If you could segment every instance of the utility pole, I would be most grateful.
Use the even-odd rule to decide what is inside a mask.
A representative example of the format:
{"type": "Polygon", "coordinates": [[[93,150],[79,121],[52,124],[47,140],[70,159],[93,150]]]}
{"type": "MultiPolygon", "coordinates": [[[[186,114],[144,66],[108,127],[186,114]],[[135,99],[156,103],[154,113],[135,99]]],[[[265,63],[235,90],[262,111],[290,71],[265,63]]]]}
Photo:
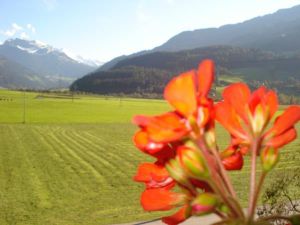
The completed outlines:
{"type": "Polygon", "coordinates": [[[23,119],[22,123],[25,124],[26,122],[26,94],[25,96],[26,92],[24,88],[23,91],[23,119]]]}

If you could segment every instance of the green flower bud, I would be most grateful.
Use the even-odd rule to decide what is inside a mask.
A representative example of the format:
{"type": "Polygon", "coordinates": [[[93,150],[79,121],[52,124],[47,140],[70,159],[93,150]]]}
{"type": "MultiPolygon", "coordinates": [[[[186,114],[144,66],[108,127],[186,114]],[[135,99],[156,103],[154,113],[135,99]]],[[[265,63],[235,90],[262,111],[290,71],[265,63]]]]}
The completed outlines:
{"type": "Polygon", "coordinates": [[[196,197],[192,203],[192,210],[193,214],[198,215],[205,215],[213,212],[218,205],[219,203],[217,196],[211,193],[201,193],[196,197]]]}
{"type": "Polygon", "coordinates": [[[190,177],[197,178],[202,180],[208,178],[209,176],[209,171],[206,164],[200,151],[194,150],[184,146],[183,146],[178,149],[178,155],[180,162],[182,165],[184,169],[190,177]]]}
{"type": "Polygon", "coordinates": [[[179,160],[173,159],[172,159],[166,164],[166,168],[172,178],[179,183],[184,184],[186,184],[188,181],[188,179],[185,173],[185,172],[178,161],[179,160]]]}
{"type": "Polygon", "coordinates": [[[262,166],[264,171],[267,172],[274,168],[274,167],[278,161],[279,157],[279,154],[277,149],[271,148],[266,148],[261,152],[261,156],[262,166]]]}

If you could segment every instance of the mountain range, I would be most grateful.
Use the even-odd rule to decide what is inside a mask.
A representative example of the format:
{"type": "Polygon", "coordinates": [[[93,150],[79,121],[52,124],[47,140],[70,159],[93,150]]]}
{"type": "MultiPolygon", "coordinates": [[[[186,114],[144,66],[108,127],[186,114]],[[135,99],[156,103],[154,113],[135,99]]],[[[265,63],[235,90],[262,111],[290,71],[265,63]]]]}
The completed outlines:
{"type": "Polygon", "coordinates": [[[218,28],[199,29],[192,31],[185,31],[176,35],[160,46],[155,48],[154,51],[176,51],[216,45],[229,45],[250,48],[255,48],[277,52],[288,52],[292,53],[300,51],[300,43],[299,39],[300,33],[300,5],[287,9],[282,9],[272,14],[254,18],[237,24],[225,25],[218,28]]]}
{"type": "Polygon", "coordinates": [[[205,58],[211,58],[217,62],[219,84],[225,85],[231,80],[240,80],[245,81],[253,87],[264,84],[279,91],[284,94],[300,96],[300,5],[287,9],[282,9],[272,14],[254,18],[241,23],[222,26],[218,28],[201,29],[192,31],[185,31],[172,37],[165,43],[151,50],[138,52],[128,56],[120,56],[103,65],[95,71],[76,81],[72,84],[71,89],[94,92],[104,94],[137,93],[141,94],[150,93],[162,93],[161,88],[156,88],[153,86],[163,87],[169,79],[176,74],[188,69],[195,68],[200,61],[205,58]],[[110,90],[106,87],[112,83],[120,88],[114,89],[113,86],[110,90]],[[128,87],[129,80],[136,87],[128,87]],[[151,76],[155,77],[155,81],[147,76],[151,76]],[[152,80],[148,84],[144,80],[152,80]],[[127,85],[120,85],[125,82],[127,85]],[[167,78],[161,76],[167,76],[167,78]]]}
{"type": "Polygon", "coordinates": [[[2,65],[0,68],[0,76],[2,81],[6,80],[11,82],[0,82],[0,87],[13,88],[32,88],[41,89],[57,87],[61,88],[66,87],[73,81],[78,78],[96,69],[97,64],[91,62],[84,62],[84,59],[76,60],[70,57],[64,52],[51,46],[38,41],[21,39],[15,38],[17,39],[10,39],[4,42],[0,47],[0,56],[2,61],[2,65]],[[14,79],[8,76],[19,77],[23,79],[14,79]],[[10,65],[4,69],[3,64],[10,65]]]}

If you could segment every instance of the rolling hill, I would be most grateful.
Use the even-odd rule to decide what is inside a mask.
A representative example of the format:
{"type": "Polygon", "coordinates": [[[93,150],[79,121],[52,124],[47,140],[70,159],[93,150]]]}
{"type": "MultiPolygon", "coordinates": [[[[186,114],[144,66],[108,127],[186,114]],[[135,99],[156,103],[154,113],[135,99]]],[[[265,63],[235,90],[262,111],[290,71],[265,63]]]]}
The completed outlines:
{"type": "Polygon", "coordinates": [[[299,39],[300,33],[300,5],[294,7],[286,9],[282,9],[272,14],[254,18],[240,23],[227,25],[222,26],[218,28],[214,28],[200,29],[192,31],[184,31],[172,37],[165,43],[149,51],[143,51],[126,56],[117,57],[101,66],[98,70],[107,70],[112,68],[119,62],[125,59],[132,58],[137,56],[151,53],[164,51],[169,52],[173,52],[204,47],[220,45],[226,45],[249,48],[257,48],[263,50],[281,53],[292,54],[300,54],[300,43],[299,39]]]}
{"type": "Polygon", "coordinates": [[[213,46],[190,50],[186,50],[178,52],[155,52],[123,60],[119,62],[109,71],[96,71],[74,82],[71,87],[72,90],[98,93],[103,94],[138,94],[142,95],[149,94],[162,95],[164,85],[175,75],[192,68],[196,68],[199,62],[206,58],[211,58],[216,62],[217,68],[217,73],[216,86],[221,87],[227,85],[233,81],[239,80],[247,82],[253,88],[263,84],[269,87],[277,90],[281,93],[300,96],[300,71],[299,56],[289,56],[256,49],[252,49],[228,46],[213,46]]]}
{"type": "MultiPolygon", "coordinates": [[[[44,78],[40,75],[25,67],[20,64],[17,63],[6,58],[0,56],[0,86],[3,88],[35,88],[37,87],[42,88],[46,88],[45,83],[50,81],[48,79],[44,78]]],[[[54,85],[54,83],[51,84],[54,85]]]]}
{"type": "Polygon", "coordinates": [[[300,5],[286,9],[282,9],[272,14],[254,18],[237,24],[227,25],[216,28],[200,29],[192,31],[185,31],[173,37],[162,45],[154,49],[154,51],[177,51],[187,49],[191,49],[208,46],[217,45],[228,45],[252,48],[257,48],[270,51],[279,52],[300,52],[300,46],[299,38],[300,34],[300,5]]]}

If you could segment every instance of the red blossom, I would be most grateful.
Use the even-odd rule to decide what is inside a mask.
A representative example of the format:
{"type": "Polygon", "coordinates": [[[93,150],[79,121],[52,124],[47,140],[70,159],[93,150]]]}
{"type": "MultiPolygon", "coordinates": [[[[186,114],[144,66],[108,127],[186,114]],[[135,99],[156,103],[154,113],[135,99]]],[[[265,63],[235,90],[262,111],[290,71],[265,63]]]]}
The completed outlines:
{"type": "Polygon", "coordinates": [[[138,182],[143,182],[145,183],[147,188],[152,188],[169,187],[174,186],[175,182],[174,181],[170,176],[168,172],[165,168],[164,166],[160,165],[157,163],[156,164],[150,163],[142,163],[139,167],[136,175],[133,179],[138,182]]]}
{"type": "Polygon", "coordinates": [[[269,91],[263,86],[256,90],[252,93],[246,84],[241,83],[237,83],[229,86],[224,90],[223,95],[224,101],[220,102],[215,106],[216,114],[216,119],[231,133],[234,144],[250,145],[251,141],[256,137],[263,137],[263,142],[266,146],[279,148],[296,138],[296,132],[293,128],[294,124],[298,122],[300,118],[300,111],[299,106],[290,106],[282,115],[277,118],[273,127],[268,131],[264,133],[265,130],[275,113],[278,107],[278,103],[276,95],[273,91],[269,91]]]}
{"type": "MultiPolygon", "coordinates": [[[[296,138],[296,131],[294,127],[300,118],[300,106],[290,106],[279,116],[275,120],[274,125],[267,129],[272,121],[278,107],[278,100],[275,92],[267,89],[263,86],[252,92],[246,84],[242,83],[233,84],[225,88],[222,95],[224,100],[214,105],[213,100],[208,97],[214,78],[214,63],[210,60],[204,60],[199,66],[197,70],[191,70],[173,78],[167,85],[164,91],[164,97],[175,110],[156,116],[137,115],[133,119],[133,123],[139,126],[140,130],[135,133],[133,140],[137,148],[156,159],[155,163],[141,163],[133,180],[146,184],[146,188],[141,197],[141,204],[146,211],[169,210],[177,207],[181,207],[175,214],[162,218],[163,222],[170,225],[176,225],[184,221],[191,216],[195,215],[199,216],[210,213],[215,213],[220,216],[230,217],[235,216],[245,219],[241,207],[235,203],[235,192],[226,174],[226,170],[238,170],[242,169],[244,162],[243,156],[252,148],[254,153],[261,155],[262,168],[266,173],[276,165],[279,153],[278,149],[296,138]],[[228,148],[219,153],[215,138],[215,119],[222,124],[231,136],[231,142],[228,148]],[[171,191],[177,184],[181,192],[171,191]]],[[[253,174],[256,170],[254,166],[251,171],[251,182],[255,181],[253,174]]],[[[255,207],[255,199],[252,198],[251,202],[255,207]]],[[[251,185],[253,191],[256,185],[251,185]]],[[[252,210],[248,215],[252,216],[252,210]]]]}
{"type": "Polygon", "coordinates": [[[172,209],[174,207],[184,203],[185,199],[185,195],[184,194],[172,192],[166,188],[157,188],[153,189],[146,189],[142,194],[141,199],[141,203],[144,209],[148,211],[163,211],[172,209]]]}
{"type": "Polygon", "coordinates": [[[240,170],[243,166],[243,159],[242,155],[240,151],[238,151],[227,157],[222,160],[222,162],[226,170],[240,170]]]}

